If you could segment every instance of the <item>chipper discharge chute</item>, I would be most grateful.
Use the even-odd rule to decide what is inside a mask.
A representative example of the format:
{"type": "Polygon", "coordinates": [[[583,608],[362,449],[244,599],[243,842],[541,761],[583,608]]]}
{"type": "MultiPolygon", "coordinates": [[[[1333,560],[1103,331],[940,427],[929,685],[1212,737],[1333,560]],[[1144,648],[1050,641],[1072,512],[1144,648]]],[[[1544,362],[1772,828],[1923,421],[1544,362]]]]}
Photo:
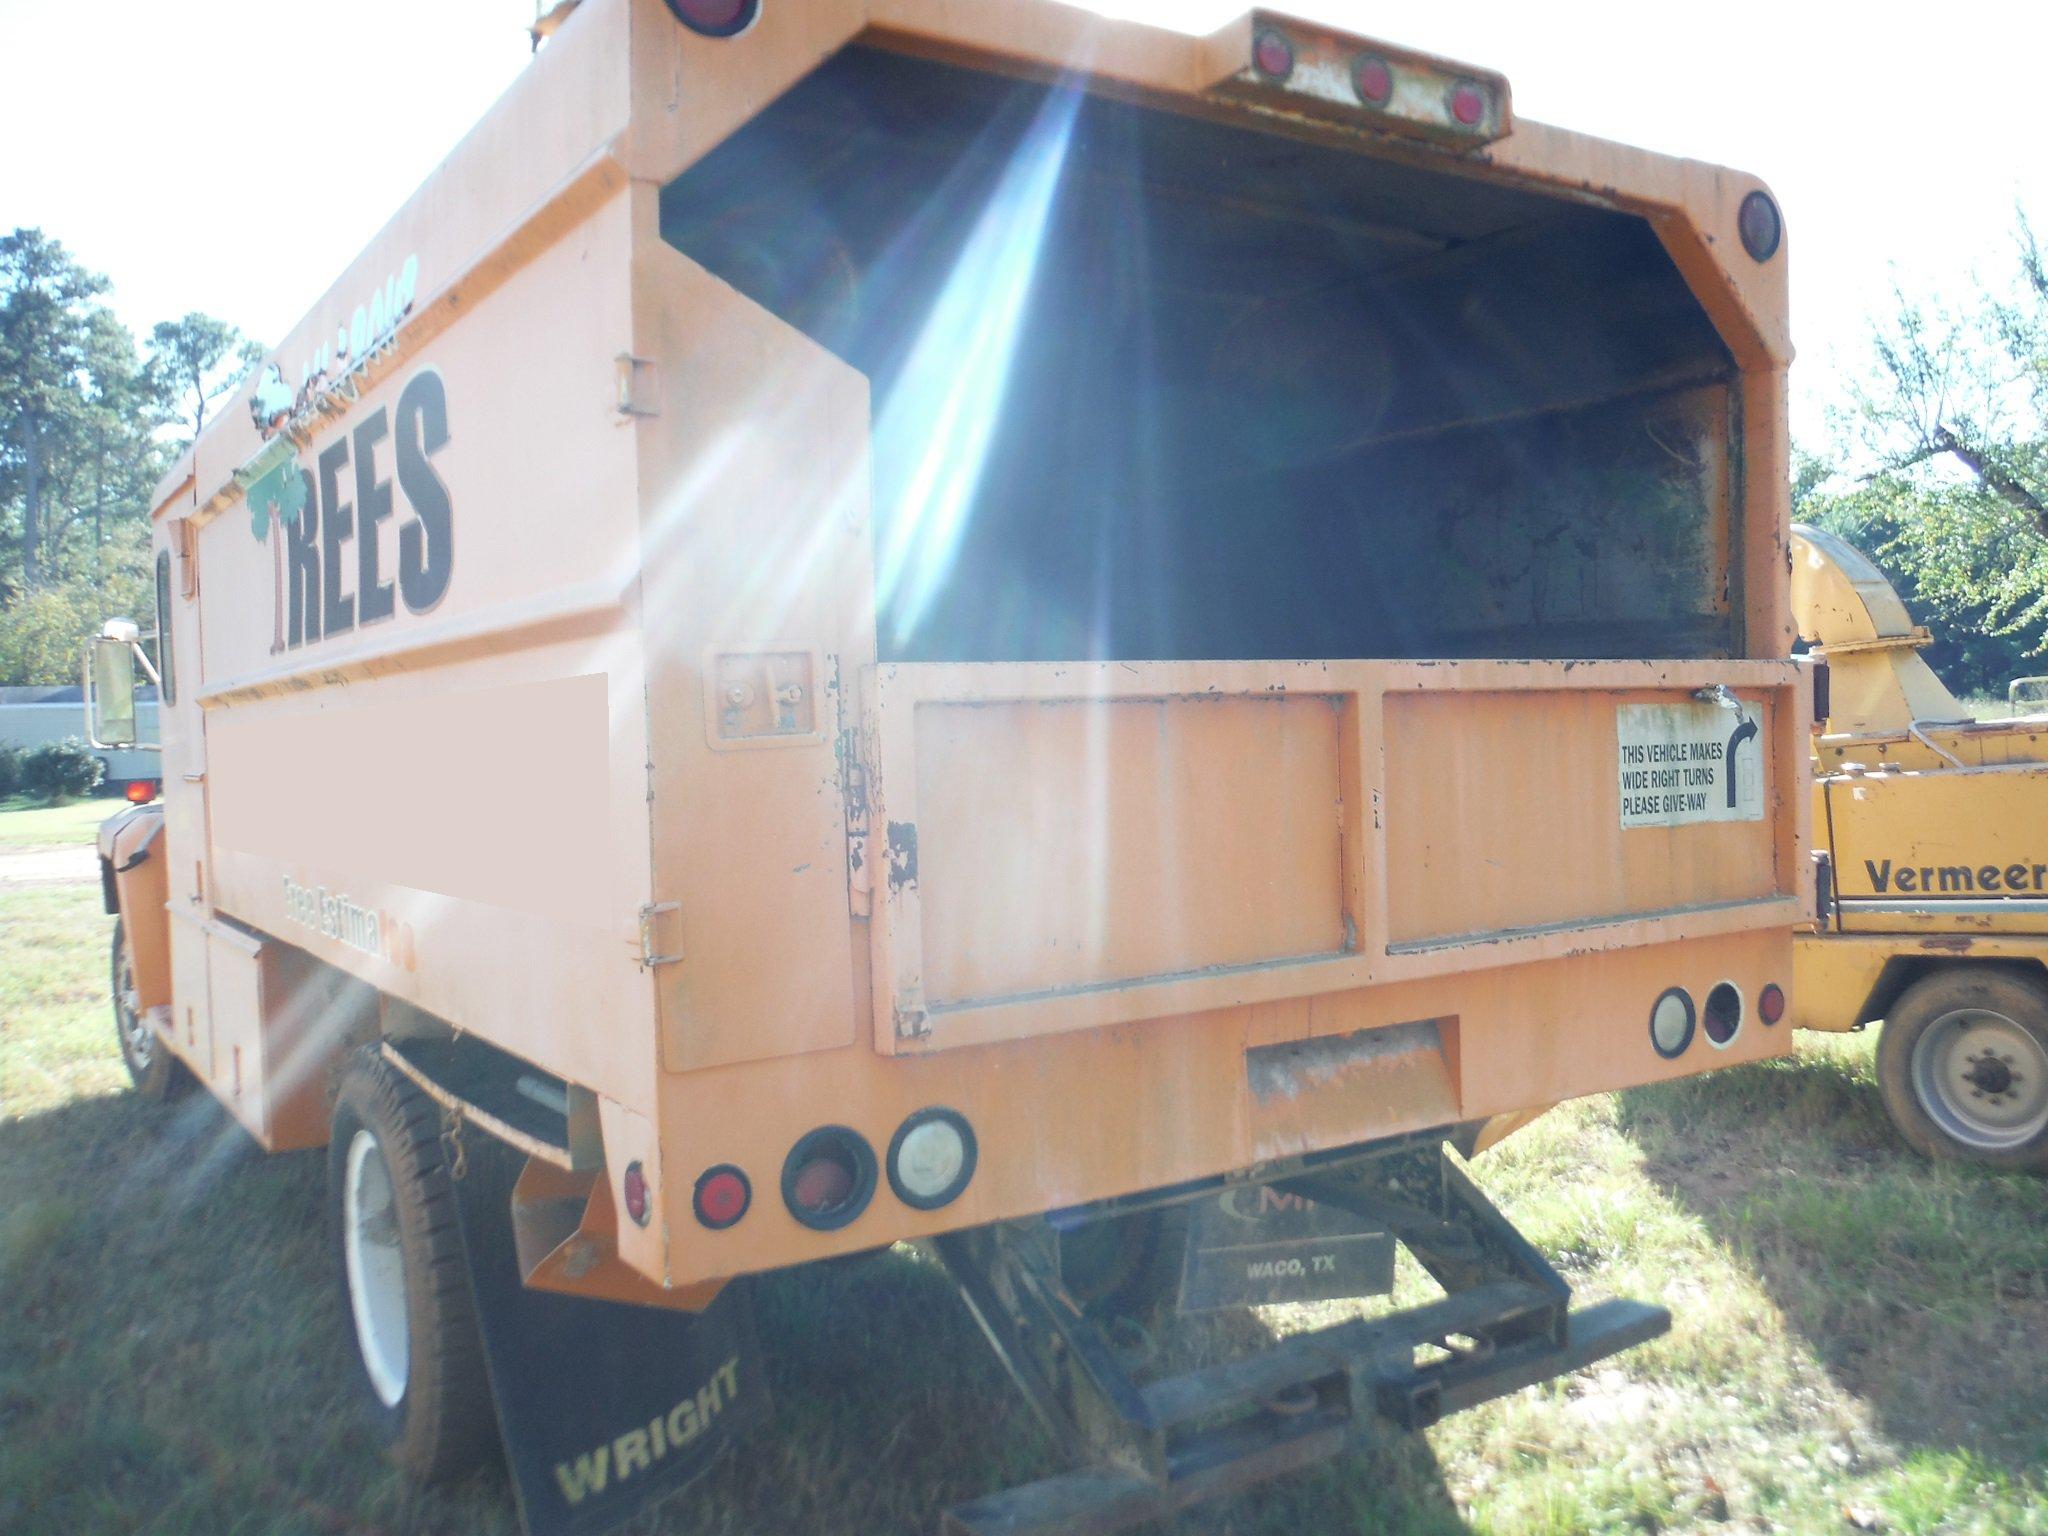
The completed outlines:
{"type": "MultiPolygon", "coordinates": [[[[535,1530],[591,1530],[671,1484],[760,1409],[746,1277],[902,1241],[935,1246],[1003,1360],[1082,1470],[956,1511],[969,1531],[1110,1529],[1573,1368],[1663,1328],[1655,1305],[1584,1306],[1477,1191],[1461,1160],[1543,1105],[1778,1054],[1793,927],[1807,909],[1809,669],[1788,654],[1784,231],[1754,180],[1519,121],[1500,75],[1261,11],[1195,38],[1030,0],[594,0],[555,10],[533,66],[361,256],[161,489],[154,524],[166,797],[108,832],[126,1050],[145,1089],[200,1079],[267,1148],[331,1146],[337,1242],[370,1409],[411,1466],[443,1473],[504,1438],[535,1530]],[[1441,1284],[1441,1299],[1180,1378],[1132,1380],[1099,1317],[1164,1295],[1195,1311],[1385,1291],[1397,1241],[1441,1284]]],[[[137,651],[115,631],[95,657],[110,722],[137,651]]]]}

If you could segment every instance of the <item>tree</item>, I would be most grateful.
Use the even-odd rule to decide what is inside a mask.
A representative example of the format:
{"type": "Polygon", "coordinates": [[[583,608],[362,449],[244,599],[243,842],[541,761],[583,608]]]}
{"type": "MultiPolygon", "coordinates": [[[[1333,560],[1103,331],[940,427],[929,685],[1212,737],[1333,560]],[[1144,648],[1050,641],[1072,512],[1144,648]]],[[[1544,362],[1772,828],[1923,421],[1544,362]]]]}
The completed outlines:
{"type": "Polygon", "coordinates": [[[151,331],[149,371],[174,419],[191,429],[183,442],[194,442],[203,431],[211,404],[235,390],[264,355],[264,348],[244,337],[236,327],[202,313],[190,312],[179,320],[160,322],[151,331]]]}
{"type": "Polygon", "coordinates": [[[151,495],[167,455],[162,430],[171,423],[195,433],[205,427],[210,407],[238,382],[256,351],[233,326],[198,313],[155,327],[146,366],[132,335],[102,301],[108,284],[40,230],[18,229],[0,240],[0,683],[63,683],[76,679],[80,647],[106,617],[119,614],[146,620],[151,608],[149,561],[151,495]]]}
{"type": "MultiPolygon", "coordinates": [[[[1897,292],[1894,312],[1876,327],[1872,375],[1852,390],[1848,420],[1855,462],[1848,478],[1807,487],[1807,512],[1856,542],[1902,579],[1902,591],[1938,626],[2021,643],[1979,647],[1981,666],[2012,671],[2025,654],[2048,648],[2048,258],[2023,212],[2016,222],[2013,269],[2005,283],[1956,305],[1934,304],[1897,292]]],[[[1997,678],[1986,675],[1950,680],[1965,689],[1997,686],[1997,678]]]]}
{"type": "Polygon", "coordinates": [[[20,583],[29,589],[43,584],[47,571],[53,463],[70,448],[86,408],[83,382],[94,340],[93,302],[107,287],[105,279],[84,270],[60,244],[37,229],[19,229],[0,239],[0,497],[18,505],[18,525],[12,540],[20,562],[20,583]]]}

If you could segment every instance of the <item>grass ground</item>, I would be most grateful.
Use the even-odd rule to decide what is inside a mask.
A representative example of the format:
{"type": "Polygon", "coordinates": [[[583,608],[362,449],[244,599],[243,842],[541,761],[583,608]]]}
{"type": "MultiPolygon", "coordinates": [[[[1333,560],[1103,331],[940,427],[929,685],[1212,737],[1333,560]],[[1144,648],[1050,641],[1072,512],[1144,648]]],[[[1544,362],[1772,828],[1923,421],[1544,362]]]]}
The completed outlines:
{"type": "MultiPolygon", "coordinates": [[[[1399,1536],[1676,1532],[2048,1533],[2048,1183],[1932,1168],[1901,1150],[1882,1119],[1867,1038],[1809,1042],[1792,1061],[1567,1106],[1478,1161],[1479,1180],[1585,1293],[1662,1299],[1678,1317],[1672,1335],[1590,1372],[1461,1416],[1377,1456],[1353,1458],[1203,1509],[1169,1528],[1178,1535],[1370,1532],[1399,1536]]],[[[492,1475],[440,1496],[412,1493],[379,1461],[354,1409],[347,1338],[322,1235],[320,1155],[263,1158],[200,1097],[155,1107],[126,1094],[106,1008],[107,919],[89,885],[0,893],[0,1532],[174,1536],[511,1536],[507,1486],[492,1475]]],[[[644,1520],[641,1535],[911,1532],[947,1503],[1055,1469],[1054,1455],[933,1267],[906,1253],[769,1277],[758,1295],[779,1419],[677,1504],[644,1520]]],[[[1234,1329],[1285,1331],[1329,1320],[1329,1309],[1275,1309],[1234,1329]]]]}
{"type": "Polygon", "coordinates": [[[98,825],[126,805],[124,800],[109,798],[88,798],[53,806],[41,806],[19,798],[0,800],[0,850],[57,847],[91,842],[98,825]]]}

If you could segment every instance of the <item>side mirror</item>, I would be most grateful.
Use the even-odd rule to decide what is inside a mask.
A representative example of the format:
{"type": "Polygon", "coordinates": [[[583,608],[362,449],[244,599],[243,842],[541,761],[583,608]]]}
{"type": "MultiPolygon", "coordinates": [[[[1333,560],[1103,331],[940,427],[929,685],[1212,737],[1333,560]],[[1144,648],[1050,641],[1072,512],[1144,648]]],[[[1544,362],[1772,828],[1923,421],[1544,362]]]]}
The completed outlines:
{"type": "Polygon", "coordinates": [[[160,744],[140,742],[137,738],[136,667],[138,662],[153,684],[162,685],[156,669],[139,644],[140,631],[132,621],[112,618],[88,644],[83,672],[87,732],[90,745],[96,748],[134,748],[147,751],[160,750],[160,744]]]}
{"type": "Polygon", "coordinates": [[[131,639],[102,635],[91,642],[89,662],[91,685],[88,691],[90,738],[96,747],[130,747],[137,742],[135,645],[131,639]]]}

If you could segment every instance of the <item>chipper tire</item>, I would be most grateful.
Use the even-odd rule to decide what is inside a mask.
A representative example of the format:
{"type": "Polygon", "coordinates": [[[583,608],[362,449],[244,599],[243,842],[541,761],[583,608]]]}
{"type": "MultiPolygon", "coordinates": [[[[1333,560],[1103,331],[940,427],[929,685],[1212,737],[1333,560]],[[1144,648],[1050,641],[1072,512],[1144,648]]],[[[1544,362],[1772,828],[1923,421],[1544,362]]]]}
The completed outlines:
{"type": "Polygon", "coordinates": [[[334,1110],[329,1157],[330,1229],[362,1396],[391,1459],[422,1483],[443,1482],[471,1471],[497,1453],[498,1433],[438,1106],[371,1050],[357,1057],[342,1076],[334,1110]]]}
{"type": "Polygon", "coordinates": [[[2024,972],[1989,967],[1955,966],[1929,974],[1909,988],[1888,1013],[1878,1050],[1878,1077],[1886,1108],[1903,1138],[1930,1159],[1969,1162],[2004,1171],[2048,1172],[2048,982],[2024,972]]]}
{"type": "Polygon", "coordinates": [[[136,1004],[132,960],[127,944],[124,920],[118,918],[113,930],[110,963],[110,983],[118,1042],[122,1060],[137,1094],[160,1103],[179,1097],[194,1084],[190,1073],[142,1016],[136,1004]]]}

